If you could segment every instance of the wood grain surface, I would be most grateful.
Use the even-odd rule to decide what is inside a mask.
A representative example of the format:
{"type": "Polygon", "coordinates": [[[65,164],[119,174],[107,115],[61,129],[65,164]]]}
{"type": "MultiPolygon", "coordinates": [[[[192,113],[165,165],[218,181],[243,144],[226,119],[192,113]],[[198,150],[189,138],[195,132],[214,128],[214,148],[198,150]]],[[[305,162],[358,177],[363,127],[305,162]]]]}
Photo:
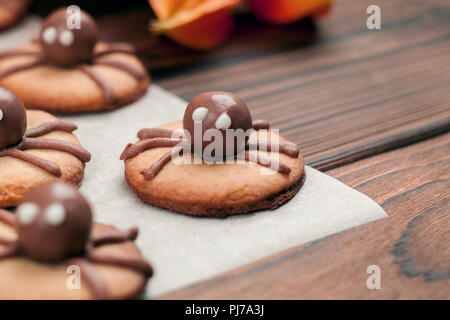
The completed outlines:
{"type": "Polygon", "coordinates": [[[388,212],[389,217],[366,224],[286,251],[193,286],[159,297],[164,299],[356,299],[450,299],[450,148],[450,133],[417,144],[383,154],[326,172],[374,199],[388,212]],[[381,271],[381,290],[367,290],[366,281],[369,276],[366,272],[369,265],[378,265],[381,271]]]}
{"type": "Polygon", "coordinates": [[[366,29],[366,7],[374,1],[364,0],[345,0],[338,2],[331,15],[314,23],[308,20],[282,27],[261,24],[247,14],[238,14],[236,29],[230,41],[215,51],[204,53],[187,50],[167,39],[149,35],[147,28],[151,15],[150,10],[143,9],[119,15],[110,15],[99,19],[103,38],[112,41],[123,40],[130,41],[136,45],[140,56],[151,70],[156,83],[188,100],[200,92],[210,90],[223,90],[238,93],[248,104],[254,117],[267,119],[291,140],[299,144],[308,163],[317,168],[325,170],[448,131],[450,126],[450,2],[442,0],[379,0],[382,17],[382,29],[374,31],[366,29]]]}

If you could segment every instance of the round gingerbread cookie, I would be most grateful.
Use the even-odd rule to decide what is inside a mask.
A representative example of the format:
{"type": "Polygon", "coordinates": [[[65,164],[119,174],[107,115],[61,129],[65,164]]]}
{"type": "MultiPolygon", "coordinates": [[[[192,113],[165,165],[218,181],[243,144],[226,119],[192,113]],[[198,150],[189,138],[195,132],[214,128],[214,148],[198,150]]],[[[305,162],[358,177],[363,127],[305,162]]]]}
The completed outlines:
{"type": "Polygon", "coordinates": [[[3,30],[13,26],[17,23],[23,18],[27,11],[31,0],[0,0],[0,30],[3,30]]]}
{"type": "Polygon", "coordinates": [[[125,176],[128,184],[144,202],[186,214],[201,216],[225,216],[233,214],[245,213],[261,209],[275,209],[294,196],[302,186],[305,178],[304,161],[297,146],[270,130],[268,122],[260,120],[253,121],[245,103],[233,94],[225,92],[207,92],[199,95],[192,100],[187,107],[183,121],[167,124],[157,128],[143,129],[138,133],[139,141],[126,147],[120,159],[125,160],[125,176]],[[226,139],[227,132],[236,133],[239,129],[246,134],[240,139],[226,139]],[[196,134],[196,128],[205,133],[217,134],[213,140],[205,134],[196,134]],[[216,148],[211,148],[211,143],[222,141],[216,148]]]}
{"type": "Polygon", "coordinates": [[[0,208],[0,284],[0,299],[131,299],[140,297],[153,271],[151,266],[142,256],[134,242],[138,234],[137,228],[121,231],[111,226],[93,222],[91,207],[84,197],[71,185],[61,182],[54,182],[39,186],[28,193],[14,214],[0,208]]]}
{"type": "Polygon", "coordinates": [[[57,119],[48,113],[41,111],[26,111],[21,101],[7,89],[0,87],[0,207],[9,207],[16,206],[25,194],[31,189],[41,184],[59,179],[77,186],[81,183],[84,173],[85,162],[89,161],[91,156],[89,152],[82,148],[78,140],[72,133],[78,127],[71,122],[57,119]]]}
{"type": "Polygon", "coordinates": [[[134,53],[134,49],[131,45],[124,43],[107,44],[98,41],[98,30],[94,19],[84,11],[80,11],[80,20],[72,20],[67,8],[61,8],[50,15],[44,22],[36,41],[15,50],[0,52],[0,84],[8,88],[21,98],[27,108],[44,110],[56,113],[71,113],[110,110],[132,103],[144,95],[150,82],[149,76],[145,68],[134,53]]]}

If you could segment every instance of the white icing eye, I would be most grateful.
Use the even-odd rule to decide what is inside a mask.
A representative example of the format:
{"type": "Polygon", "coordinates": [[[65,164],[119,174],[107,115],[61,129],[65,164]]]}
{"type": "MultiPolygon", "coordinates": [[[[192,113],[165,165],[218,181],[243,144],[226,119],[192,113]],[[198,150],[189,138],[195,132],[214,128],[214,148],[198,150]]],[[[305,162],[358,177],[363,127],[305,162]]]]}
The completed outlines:
{"type": "Polygon", "coordinates": [[[55,27],[47,27],[42,34],[42,38],[45,43],[50,44],[54,43],[56,39],[57,35],[57,31],[55,27]]]}
{"type": "Polygon", "coordinates": [[[0,123],[3,119],[4,115],[2,109],[0,109],[0,123]]]}
{"type": "Polygon", "coordinates": [[[74,35],[72,31],[68,30],[65,30],[61,32],[59,37],[59,41],[62,46],[68,47],[72,45],[74,41],[74,35]]]}
{"type": "Polygon", "coordinates": [[[227,129],[231,127],[232,122],[230,117],[229,117],[225,112],[221,114],[216,121],[215,125],[217,129],[227,129]]]}
{"type": "Polygon", "coordinates": [[[34,203],[24,203],[19,206],[17,210],[18,220],[20,224],[24,225],[28,225],[32,223],[34,221],[39,209],[38,205],[34,203]]]}
{"type": "Polygon", "coordinates": [[[203,121],[205,118],[208,112],[208,109],[204,107],[200,107],[196,109],[195,109],[192,115],[192,119],[195,121],[203,121]]]}
{"type": "Polygon", "coordinates": [[[44,215],[46,215],[44,217],[47,223],[53,226],[58,226],[62,224],[65,220],[66,218],[66,214],[65,209],[63,205],[59,203],[54,203],[46,208],[44,215]]]}

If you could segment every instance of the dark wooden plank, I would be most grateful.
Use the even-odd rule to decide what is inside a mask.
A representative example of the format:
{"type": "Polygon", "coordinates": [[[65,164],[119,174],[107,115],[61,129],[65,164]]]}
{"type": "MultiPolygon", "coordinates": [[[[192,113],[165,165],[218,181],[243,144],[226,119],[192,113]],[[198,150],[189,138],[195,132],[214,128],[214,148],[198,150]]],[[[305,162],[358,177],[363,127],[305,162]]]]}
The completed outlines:
{"type": "Polygon", "coordinates": [[[312,298],[345,299],[349,298],[364,299],[380,298],[385,299],[435,299],[439,298],[450,299],[450,194],[450,133],[411,146],[386,153],[329,171],[328,173],[373,198],[384,207],[390,217],[354,228],[305,245],[299,246],[228,273],[161,297],[175,299],[229,298],[236,299],[303,299],[312,298]],[[368,290],[366,286],[367,275],[366,268],[370,265],[378,265],[381,270],[381,290],[368,290]]]}
{"type": "Polygon", "coordinates": [[[136,44],[140,55],[152,71],[156,83],[188,100],[198,93],[207,90],[223,90],[236,92],[247,102],[255,118],[267,118],[291,140],[299,144],[309,165],[325,170],[411,143],[448,131],[450,127],[450,16],[449,1],[389,0],[379,1],[382,12],[382,29],[378,31],[368,30],[365,25],[366,7],[373,2],[366,0],[347,0],[338,2],[332,14],[316,24],[309,20],[282,27],[269,26],[259,23],[248,14],[238,14],[235,32],[231,40],[215,51],[204,53],[186,50],[167,39],[148,34],[147,27],[152,12],[146,9],[99,18],[103,38],[107,40],[126,40],[136,44]]]}

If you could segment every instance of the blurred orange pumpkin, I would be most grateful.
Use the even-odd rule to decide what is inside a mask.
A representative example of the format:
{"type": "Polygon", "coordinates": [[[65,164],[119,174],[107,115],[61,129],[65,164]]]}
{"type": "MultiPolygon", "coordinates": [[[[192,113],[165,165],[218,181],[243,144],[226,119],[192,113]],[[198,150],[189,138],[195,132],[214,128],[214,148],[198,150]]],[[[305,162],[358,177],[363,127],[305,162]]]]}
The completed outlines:
{"type": "Polygon", "coordinates": [[[307,16],[321,15],[329,10],[333,1],[334,0],[247,0],[250,6],[250,10],[260,19],[263,21],[275,24],[284,24],[296,21],[307,16]]]}
{"type": "Polygon", "coordinates": [[[224,41],[230,35],[233,25],[231,10],[242,0],[148,0],[158,19],[151,24],[151,29],[156,32],[164,34],[176,41],[188,47],[200,50],[206,50],[215,47],[224,41]]]}

